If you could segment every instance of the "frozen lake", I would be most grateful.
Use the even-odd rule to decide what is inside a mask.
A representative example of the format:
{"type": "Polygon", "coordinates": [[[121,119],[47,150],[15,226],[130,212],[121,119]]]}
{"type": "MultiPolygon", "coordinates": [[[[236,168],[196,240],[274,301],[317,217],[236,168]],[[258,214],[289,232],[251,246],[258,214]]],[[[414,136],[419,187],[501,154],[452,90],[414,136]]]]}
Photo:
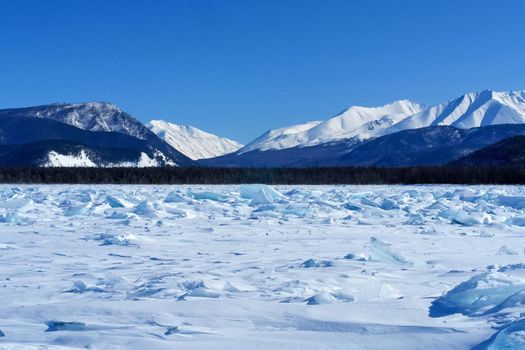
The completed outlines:
{"type": "Polygon", "coordinates": [[[525,349],[525,187],[513,186],[274,186],[29,186],[1,185],[0,190],[0,331],[0,349],[82,348],[95,349],[310,349],[525,349]]]}

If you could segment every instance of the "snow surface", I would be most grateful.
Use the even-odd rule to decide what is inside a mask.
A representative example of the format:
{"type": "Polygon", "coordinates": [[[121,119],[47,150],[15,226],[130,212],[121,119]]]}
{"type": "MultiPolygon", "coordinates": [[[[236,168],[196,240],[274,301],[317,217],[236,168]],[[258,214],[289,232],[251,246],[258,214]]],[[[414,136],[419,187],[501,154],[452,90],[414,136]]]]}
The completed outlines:
{"type": "Polygon", "coordinates": [[[210,158],[234,152],[243,147],[243,145],[235,141],[226,138],[222,138],[188,125],[179,125],[160,120],[152,120],[146,125],[150,130],[180,152],[193,160],[210,158]]]}
{"type": "Polygon", "coordinates": [[[449,125],[462,129],[491,125],[504,124],[518,124],[525,123],[525,91],[518,91],[498,92],[490,90],[475,93],[469,93],[450,101],[432,106],[426,106],[407,100],[400,100],[378,108],[353,106],[339,115],[323,122],[317,121],[268,131],[242,149],[240,153],[257,150],[261,151],[310,146],[346,139],[364,140],[410,129],[416,129],[430,126],[449,125]]]}
{"type": "Polygon", "coordinates": [[[525,347],[525,280],[524,247],[525,187],[517,186],[270,186],[26,186],[0,185],[0,294],[1,300],[0,349],[175,349],[251,349],[255,348],[300,349],[517,349],[525,347]]]}

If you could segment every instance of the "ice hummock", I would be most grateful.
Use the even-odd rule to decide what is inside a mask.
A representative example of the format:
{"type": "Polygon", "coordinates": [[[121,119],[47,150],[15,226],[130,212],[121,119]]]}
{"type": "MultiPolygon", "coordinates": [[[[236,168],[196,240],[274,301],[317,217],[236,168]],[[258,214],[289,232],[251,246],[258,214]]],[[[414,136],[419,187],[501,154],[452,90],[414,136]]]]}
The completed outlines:
{"type": "Polygon", "coordinates": [[[284,195],[271,187],[266,185],[252,184],[254,185],[245,185],[241,186],[240,190],[240,194],[241,198],[246,199],[251,199],[250,205],[260,205],[271,204],[282,199],[286,198],[284,195]]]}
{"type": "Polygon", "coordinates": [[[396,252],[392,249],[390,245],[374,237],[370,237],[371,256],[371,260],[381,262],[391,263],[404,265],[409,263],[400,253],[396,252]]]}
{"type": "Polygon", "coordinates": [[[465,315],[478,315],[487,310],[496,306],[512,295],[524,289],[525,289],[525,280],[521,279],[499,272],[487,272],[482,274],[476,275],[466,281],[461,283],[445,294],[432,302],[429,313],[430,317],[440,317],[458,313],[465,315]]]}

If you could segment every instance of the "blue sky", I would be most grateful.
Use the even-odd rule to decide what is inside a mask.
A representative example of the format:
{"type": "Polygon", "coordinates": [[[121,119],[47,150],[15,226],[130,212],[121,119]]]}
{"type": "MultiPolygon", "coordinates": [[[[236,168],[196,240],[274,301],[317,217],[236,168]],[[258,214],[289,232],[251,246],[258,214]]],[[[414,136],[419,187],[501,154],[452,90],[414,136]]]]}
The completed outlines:
{"type": "Polygon", "coordinates": [[[486,89],[507,90],[525,89],[525,0],[440,0],[362,0],[221,0],[156,1],[128,0],[0,0],[0,109],[58,102],[112,101],[144,122],[154,118],[191,125],[247,143],[268,129],[311,120],[325,119],[352,105],[381,105],[396,99],[407,98],[429,104],[444,101],[466,92],[486,89]]]}

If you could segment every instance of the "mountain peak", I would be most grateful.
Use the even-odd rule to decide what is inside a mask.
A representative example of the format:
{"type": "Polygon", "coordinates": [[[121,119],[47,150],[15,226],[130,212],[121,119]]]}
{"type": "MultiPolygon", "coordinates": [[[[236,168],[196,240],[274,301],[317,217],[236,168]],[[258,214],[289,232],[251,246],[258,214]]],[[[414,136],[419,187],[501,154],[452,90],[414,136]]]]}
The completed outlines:
{"type": "Polygon", "coordinates": [[[123,111],[115,104],[110,102],[100,101],[91,101],[89,102],[66,103],[60,102],[54,103],[46,105],[41,105],[29,108],[59,108],[63,109],[67,108],[82,109],[90,109],[112,111],[123,111]]]}
{"type": "Polygon", "coordinates": [[[297,147],[311,146],[336,140],[355,138],[367,138],[371,137],[382,129],[398,122],[401,120],[422,110],[423,105],[406,99],[402,99],[377,107],[352,106],[339,114],[325,121],[317,121],[294,125],[288,127],[270,130],[242,149],[240,153],[256,150],[273,150],[297,147]]]}
{"type": "Polygon", "coordinates": [[[22,118],[33,118],[48,119],[65,124],[70,125],[82,130],[98,132],[112,132],[124,134],[149,142],[156,150],[160,152],[170,161],[178,165],[193,165],[192,161],[170,146],[153,133],[140,122],[129,114],[124,112],[114,104],[106,102],[87,102],[83,103],[60,103],[31,107],[14,109],[0,110],[0,116],[4,116],[22,118]]]}
{"type": "Polygon", "coordinates": [[[244,146],[235,141],[226,138],[222,138],[189,125],[180,125],[161,120],[152,120],[146,125],[150,130],[173,147],[192,159],[201,159],[210,158],[234,152],[244,146]]]}
{"type": "Polygon", "coordinates": [[[483,126],[502,124],[518,124],[525,123],[525,93],[522,91],[513,91],[499,92],[487,89],[482,91],[468,93],[447,102],[429,107],[418,113],[404,120],[384,131],[384,134],[394,133],[399,131],[439,125],[449,125],[462,129],[466,129],[483,126]]]}

